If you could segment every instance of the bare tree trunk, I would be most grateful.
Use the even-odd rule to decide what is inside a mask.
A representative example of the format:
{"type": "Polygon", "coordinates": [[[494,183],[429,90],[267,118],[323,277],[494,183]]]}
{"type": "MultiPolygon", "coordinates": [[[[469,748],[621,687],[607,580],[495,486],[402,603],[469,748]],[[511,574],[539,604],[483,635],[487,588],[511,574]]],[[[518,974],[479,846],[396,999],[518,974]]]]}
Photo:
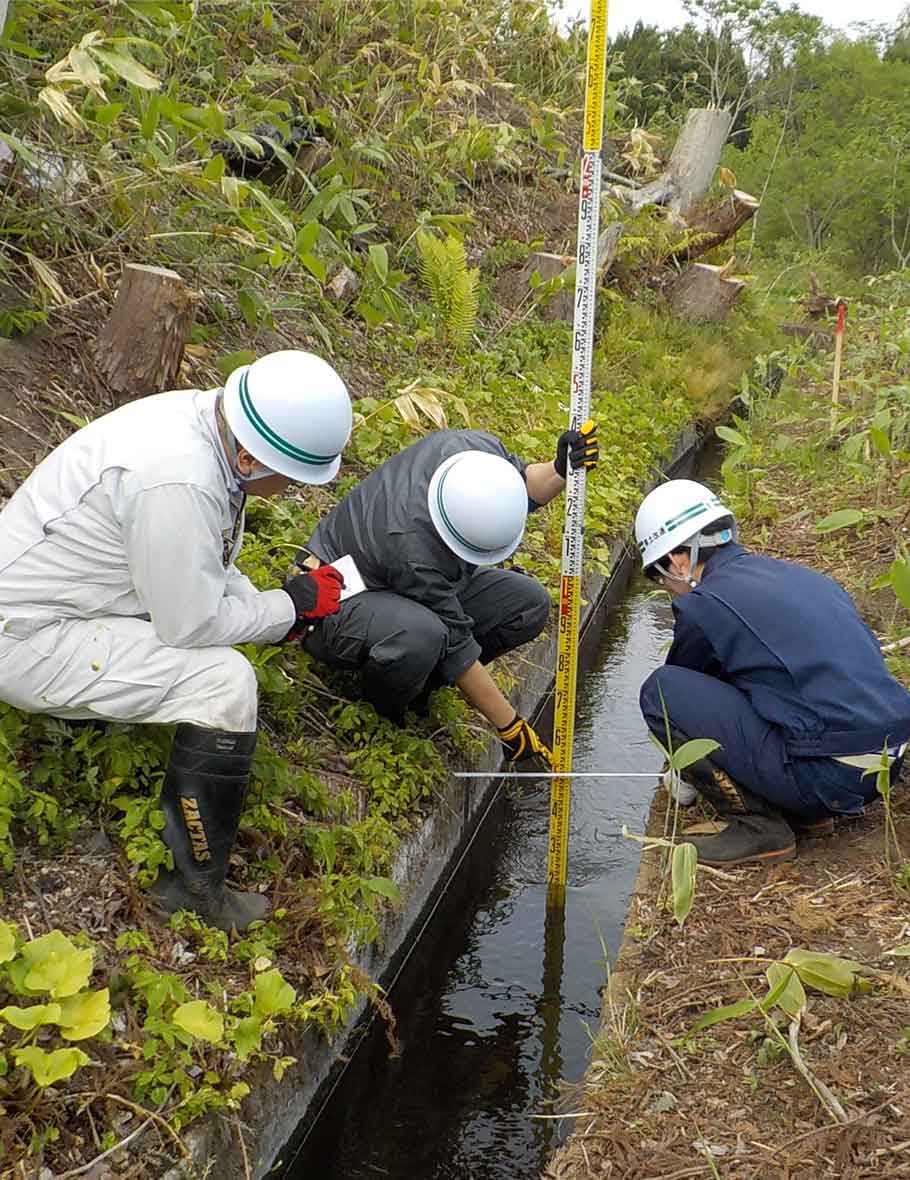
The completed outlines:
{"type": "Polygon", "coordinates": [[[624,202],[635,212],[648,204],[665,205],[673,215],[683,218],[704,198],[712,183],[732,122],[731,113],[724,109],[695,109],[690,111],[675,144],[666,168],[660,177],[635,191],[622,194],[624,202]]]}
{"type": "Polygon", "coordinates": [[[698,212],[689,222],[688,229],[699,236],[687,247],[669,257],[675,262],[692,262],[733,236],[743,224],[755,215],[759,207],[759,201],[753,195],[734,189],[730,195],[698,212]]]}
{"type": "Polygon", "coordinates": [[[724,319],[741,291],[745,285],[743,281],[728,277],[733,259],[722,268],[697,262],[688,268],[677,278],[668,291],[668,298],[672,310],[685,319],[706,322],[718,322],[724,319]]]}
{"type": "Polygon", "coordinates": [[[95,358],[98,369],[114,391],[126,399],[138,397],[172,388],[178,376],[187,336],[194,320],[197,297],[185,284],[181,276],[172,270],[136,264],[127,264],[124,268],[114,307],[98,335],[95,347],[95,358]]]}

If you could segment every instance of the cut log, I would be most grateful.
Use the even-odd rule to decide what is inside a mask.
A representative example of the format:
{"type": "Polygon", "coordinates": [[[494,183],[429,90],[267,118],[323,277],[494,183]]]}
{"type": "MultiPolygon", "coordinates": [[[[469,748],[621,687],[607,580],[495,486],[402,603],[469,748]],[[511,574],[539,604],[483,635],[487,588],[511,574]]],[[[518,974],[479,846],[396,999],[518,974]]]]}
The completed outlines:
{"type": "Polygon", "coordinates": [[[797,301],[811,318],[817,319],[828,314],[835,314],[837,310],[838,300],[820,291],[817,275],[811,271],[810,276],[810,292],[808,296],[797,301]]]}
{"type": "Polygon", "coordinates": [[[623,200],[634,212],[649,204],[665,206],[675,216],[685,218],[706,195],[713,181],[722,150],[732,125],[732,115],[728,110],[712,109],[695,109],[690,111],[675,144],[666,168],[661,176],[635,190],[621,193],[623,200]]]}
{"type": "Polygon", "coordinates": [[[733,190],[731,195],[696,212],[689,221],[688,229],[691,242],[685,249],[671,255],[669,260],[677,263],[692,262],[733,236],[743,224],[754,216],[760,205],[758,198],[739,190],[733,190]]]}
{"type": "Polygon", "coordinates": [[[725,318],[745,284],[742,280],[729,277],[733,259],[722,267],[699,263],[695,263],[683,271],[668,290],[668,300],[673,311],[684,319],[705,322],[720,322],[725,318]]]}
{"type": "Polygon", "coordinates": [[[136,264],[125,264],[113,310],[99,332],[95,347],[97,369],[123,401],[172,388],[177,380],[188,335],[193,323],[198,296],[187,287],[179,274],[169,269],[136,264]]]}

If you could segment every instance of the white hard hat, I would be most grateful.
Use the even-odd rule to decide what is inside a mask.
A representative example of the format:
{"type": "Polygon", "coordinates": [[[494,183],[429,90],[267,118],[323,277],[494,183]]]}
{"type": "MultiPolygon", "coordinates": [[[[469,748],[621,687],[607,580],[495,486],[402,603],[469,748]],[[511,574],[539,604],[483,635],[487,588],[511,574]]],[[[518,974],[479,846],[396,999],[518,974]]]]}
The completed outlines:
{"type": "Polygon", "coordinates": [[[428,487],[428,507],[433,524],[443,541],[457,556],[474,565],[494,565],[504,560],[514,552],[523,537],[528,508],[527,488],[520,472],[505,458],[479,450],[468,450],[449,457],[437,467],[428,487]]]}
{"type": "Polygon", "coordinates": [[[238,443],[258,461],[272,470],[298,482],[321,485],[334,478],[339,469],[341,452],[349,439],[352,427],[352,406],[345,384],[332,367],[316,355],[300,350],[280,350],[232,371],[225,385],[223,406],[227,422],[238,443]]]}
{"type": "Polygon", "coordinates": [[[710,523],[733,514],[708,487],[691,480],[677,479],[660,485],[647,495],[638,509],[635,522],[635,536],[645,569],[697,535],[710,523]]]}

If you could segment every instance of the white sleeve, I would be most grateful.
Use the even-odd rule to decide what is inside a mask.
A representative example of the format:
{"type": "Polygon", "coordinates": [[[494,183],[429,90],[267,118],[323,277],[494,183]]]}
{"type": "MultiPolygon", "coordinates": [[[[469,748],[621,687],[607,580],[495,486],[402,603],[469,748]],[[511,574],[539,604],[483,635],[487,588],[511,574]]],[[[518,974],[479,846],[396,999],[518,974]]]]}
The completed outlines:
{"type": "Polygon", "coordinates": [[[248,577],[239,571],[233,563],[226,570],[226,579],[224,592],[226,596],[233,596],[241,598],[248,598],[259,594],[260,592],[248,577]]]}
{"type": "Polygon", "coordinates": [[[285,636],[296,619],[292,600],[283,590],[257,591],[239,596],[233,589],[226,595],[229,577],[222,563],[222,538],[219,504],[201,488],[183,484],[169,484],[143,490],[129,499],[122,517],[124,544],[135,590],[160,639],[169,646],[187,648],[230,645],[245,642],[276,642],[285,636]]]}

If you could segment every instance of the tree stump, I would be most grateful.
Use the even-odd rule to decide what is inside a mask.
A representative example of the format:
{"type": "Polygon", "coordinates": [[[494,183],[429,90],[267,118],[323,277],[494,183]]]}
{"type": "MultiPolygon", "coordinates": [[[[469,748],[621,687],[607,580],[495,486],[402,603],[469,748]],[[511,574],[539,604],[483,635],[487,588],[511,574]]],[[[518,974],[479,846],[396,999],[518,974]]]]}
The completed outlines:
{"type": "Polygon", "coordinates": [[[721,322],[726,316],[745,284],[742,280],[729,278],[732,261],[723,267],[712,266],[704,263],[695,263],[680,274],[668,291],[668,298],[672,310],[685,319],[704,322],[721,322]]]}
{"type": "Polygon", "coordinates": [[[691,262],[705,254],[734,235],[744,223],[756,215],[760,202],[754,196],[740,190],[733,190],[730,195],[698,211],[689,219],[688,229],[697,235],[685,249],[671,255],[669,260],[675,262],[691,262]]]}
{"type": "Polygon", "coordinates": [[[691,109],[675,144],[666,168],[660,177],[631,192],[622,194],[623,199],[630,208],[636,211],[649,204],[665,206],[674,216],[684,219],[705,196],[710,188],[721,156],[721,152],[732,125],[732,115],[727,109],[691,109]]]}
{"type": "Polygon", "coordinates": [[[173,388],[179,373],[187,337],[194,320],[197,297],[185,284],[180,275],[169,269],[128,263],[124,268],[114,307],[98,334],[95,347],[95,358],[98,369],[115,393],[127,400],[173,388]]]}

